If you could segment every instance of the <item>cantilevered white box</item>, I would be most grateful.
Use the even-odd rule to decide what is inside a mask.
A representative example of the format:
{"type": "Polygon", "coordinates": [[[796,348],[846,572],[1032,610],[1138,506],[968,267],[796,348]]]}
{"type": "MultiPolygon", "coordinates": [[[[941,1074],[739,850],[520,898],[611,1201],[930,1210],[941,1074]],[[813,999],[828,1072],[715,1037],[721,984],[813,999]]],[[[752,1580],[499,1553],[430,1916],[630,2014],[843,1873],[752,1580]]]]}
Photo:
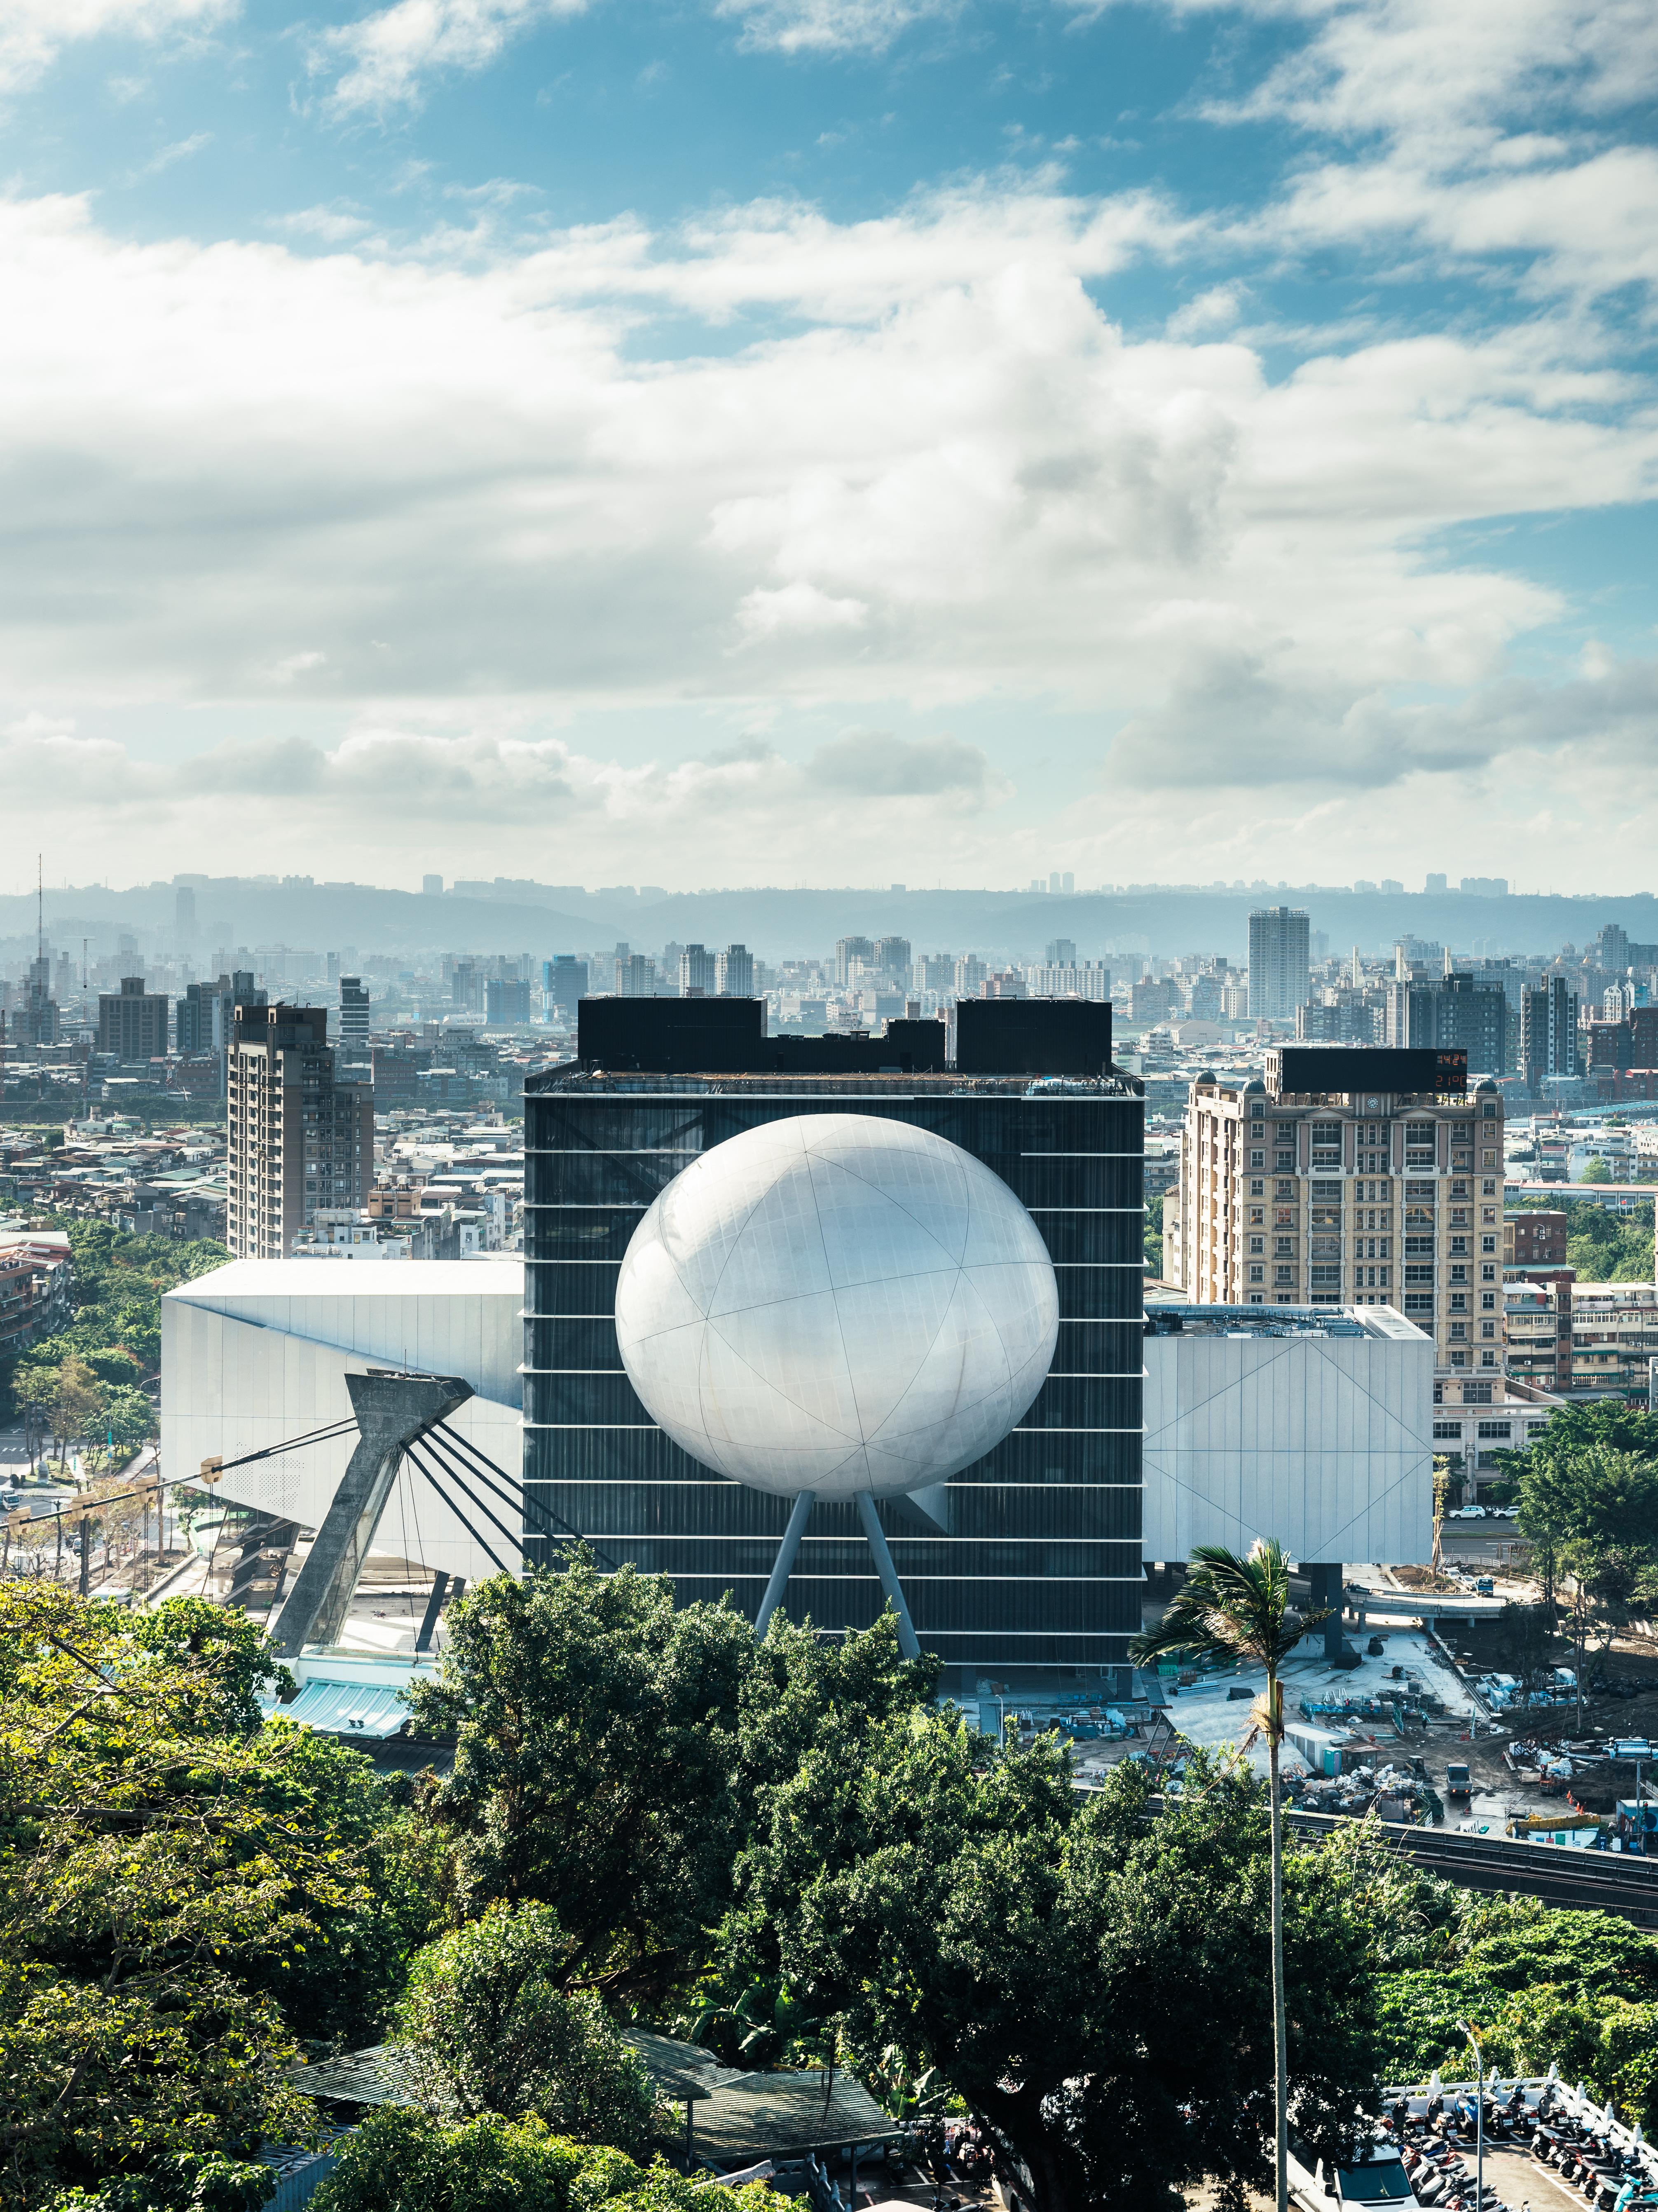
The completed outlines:
{"type": "MultiPolygon", "coordinates": [[[[463,1376],[476,1392],[451,1423],[518,1484],[521,1469],[522,1262],[505,1257],[466,1261],[355,1265],[307,1259],[236,1261],[168,1292],[162,1303],[161,1453],[164,1480],[192,1477],[205,1456],[227,1460],[352,1417],[344,1375],[386,1366],[463,1376]]],[[[489,1516],[521,1537],[522,1515],[483,1488],[466,1494],[462,1510],[470,1531],[416,1468],[405,1462],[382,1518],[375,1549],[471,1580],[520,1565],[520,1555],[489,1516]]],[[[353,1432],[227,1474],[220,1494],[315,1528],[322,1520],[356,1439],[353,1432]]]]}

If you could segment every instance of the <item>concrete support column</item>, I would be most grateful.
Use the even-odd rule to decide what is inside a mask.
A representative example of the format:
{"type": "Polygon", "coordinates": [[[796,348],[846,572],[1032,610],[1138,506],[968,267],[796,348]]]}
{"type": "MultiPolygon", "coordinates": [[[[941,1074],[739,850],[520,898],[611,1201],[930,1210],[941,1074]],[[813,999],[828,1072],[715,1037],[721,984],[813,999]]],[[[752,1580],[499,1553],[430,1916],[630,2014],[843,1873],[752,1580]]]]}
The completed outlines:
{"type": "Polygon", "coordinates": [[[471,1384],[459,1378],[373,1370],[367,1375],[347,1374],[345,1380],[361,1437],[286,1603],[274,1639],[280,1656],[298,1658],[307,1644],[331,1644],[337,1638],[406,1448],[473,1395],[471,1384]]]}
{"type": "Polygon", "coordinates": [[[1343,1563],[1302,1563],[1309,1581],[1313,1610],[1327,1607],[1330,1611],[1321,1627],[1326,1657],[1339,1658],[1343,1647],[1343,1563]]]}

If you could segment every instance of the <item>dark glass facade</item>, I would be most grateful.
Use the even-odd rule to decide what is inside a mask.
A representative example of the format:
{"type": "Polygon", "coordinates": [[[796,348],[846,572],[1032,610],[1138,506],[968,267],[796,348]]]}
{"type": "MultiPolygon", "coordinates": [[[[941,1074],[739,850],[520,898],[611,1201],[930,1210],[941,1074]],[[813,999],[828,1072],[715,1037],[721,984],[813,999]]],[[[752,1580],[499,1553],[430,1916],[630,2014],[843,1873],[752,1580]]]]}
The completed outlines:
{"type": "MultiPolygon", "coordinates": [[[[788,1513],[788,1502],[714,1476],[653,1425],[623,1370],[612,1318],[618,1269],[635,1228],[656,1194],[695,1157],[732,1136],[786,1115],[865,1112],[928,1127],[989,1165],[1028,1206],[1055,1263],[1061,1320],[1053,1368],[1036,1401],[1010,1437],[946,1486],[943,1526],[908,1500],[882,1502],[879,1512],[920,1641],[946,1661],[956,1682],[1033,1668],[1065,1671],[1121,1667],[1141,1618],[1143,1103],[1136,1085],[1120,1079],[1034,1084],[1026,1079],[581,1076],[555,1071],[526,1085],[525,1486],[526,1540],[533,1559],[554,1536],[579,1531],[610,1559],[671,1575],[685,1601],[732,1596],[750,1619],[756,1613],[788,1513]]],[[[829,1630],[870,1624],[884,1601],[851,1505],[817,1505],[788,1589],[787,1611],[829,1630]]]]}

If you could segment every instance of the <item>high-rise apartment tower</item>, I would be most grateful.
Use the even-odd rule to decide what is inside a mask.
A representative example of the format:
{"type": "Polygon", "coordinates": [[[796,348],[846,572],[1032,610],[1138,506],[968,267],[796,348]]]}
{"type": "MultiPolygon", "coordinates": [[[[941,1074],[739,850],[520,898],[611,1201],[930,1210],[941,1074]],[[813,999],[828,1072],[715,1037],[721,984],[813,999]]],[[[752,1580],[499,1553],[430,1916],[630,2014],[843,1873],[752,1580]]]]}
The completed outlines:
{"type": "Polygon", "coordinates": [[[1249,917],[1249,964],[1248,1001],[1251,1016],[1293,1023],[1297,1009],[1308,1001],[1309,992],[1309,921],[1306,912],[1281,906],[1252,911],[1249,917]]]}
{"type": "Polygon", "coordinates": [[[146,992],[142,976],[123,977],[118,994],[100,994],[98,1027],[100,1053],[112,1055],[123,1062],[136,1063],[166,1055],[168,1044],[168,1000],[164,994],[146,992]]]}
{"type": "Polygon", "coordinates": [[[374,1170],[374,1094],[371,1084],[338,1080],[334,1049],[327,1043],[325,1008],[238,1005],[228,1055],[228,1241],[233,1257],[288,1257],[295,1237],[322,1208],[366,1206],[374,1170]]]}
{"type": "Polygon", "coordinates": [[[1164,1200],[1164,1275],[1204,1304],[1394,1306],[1434,1337],[1439,1370],[1502,1371],[1503,1101],[1489,1077],[1468,1094],[1461,1053],[1310,1046],[1268,1052],[1266,1082],[1202,1078],[1193,1085],[1184,1127],[1179,1187],[1164,1200]]]}

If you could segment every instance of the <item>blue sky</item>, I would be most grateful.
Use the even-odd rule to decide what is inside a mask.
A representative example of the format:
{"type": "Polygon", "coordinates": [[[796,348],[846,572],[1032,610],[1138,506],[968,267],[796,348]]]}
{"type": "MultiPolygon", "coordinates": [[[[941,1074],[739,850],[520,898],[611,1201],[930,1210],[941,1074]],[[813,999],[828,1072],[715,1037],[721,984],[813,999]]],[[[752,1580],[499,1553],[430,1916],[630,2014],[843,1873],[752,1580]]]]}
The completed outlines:
{"type": "Polygon", "coordinates": [[[134,878],[200,866],[203,848],[255,836],[262,867],[411,883],[426,869],[678,885],[853,878],[1005,884],[1066,866],[1082,881],[1504,873],[1526,888],[1649,888],[1649,772],[1658,729],[1652,303],[1658,272],[1658,15],[1631,0],[1171,0],[1080,8],[1050,0],[422,0],[295,9],[265,0],[9,0],[0,14],[0,772],[59,876],[134,878]]]}

